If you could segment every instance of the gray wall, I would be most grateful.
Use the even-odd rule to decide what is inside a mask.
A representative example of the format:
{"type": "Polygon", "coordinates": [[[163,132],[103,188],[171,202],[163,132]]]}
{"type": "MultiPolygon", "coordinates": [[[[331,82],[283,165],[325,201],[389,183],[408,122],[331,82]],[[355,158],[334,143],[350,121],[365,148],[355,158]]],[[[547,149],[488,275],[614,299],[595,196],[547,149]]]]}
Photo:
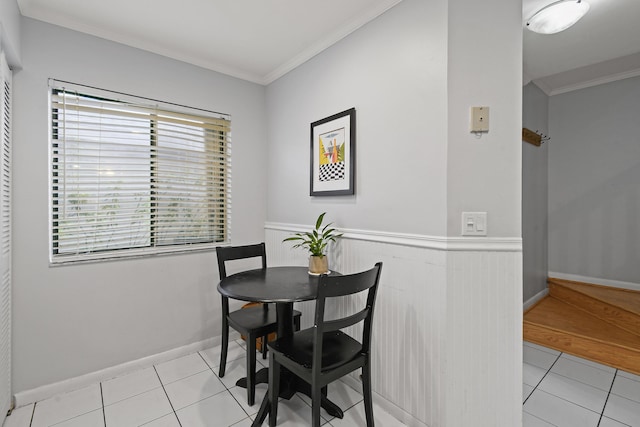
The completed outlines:
{"type": "Polygon", "coordinates": [[[513,15],[521,6],[519,2],[496,0],[473,2],[462,0],[448,0],[449,17],[447,68],[447,108],[448,116],[447,139],[447,236],[461,236],[461,212],[487,212],[487,231],[489,237],[521,237],[521,144],[513,144],[514,138],[518,139],[522,118],[522,28],[513,21],[513,15]],[[490,106],[489,131],[478,138],[469,131],[470,110],[471,106],[490,106]],[[485,49],[491,46],[495,47],[488,62],[485,49]]]}
{"type": "Polygon", "coordinates": [[[640,220],[640,78],[637,77],[551,97],[549,107],[549,126],[552,139],[549,146],[549,271],[577,275],[585,277],[635,283],[640,283],[640,220]]]}
{"type": "Polygon", "coordinates": [[[490,237],[520,237],[521,184],[520,179],[520,147],[512,143],[514,130],[518,129],[521,121],[521,77],[514,77],[521,69],[521,46],[517,36],[504,41],[504,33],[513,33],[513,29],[505,24],[482,40],[486,43],[500,43],[502,52],[514,52],[486,62],[470,39],[478,40],[462,23],[452,32],[447,25],[458,19],[465,21],[471,13],[465,2],[440,1],[417,4],[413,1],[404,1],[360,30],[267,87],[269,142],[269,176],[268,219],[275,222],[308,224],[325,210],[340,227],[442,236],[460,236],[462,211],[487,211],[490,237]],[[352,197],[309,197],[309,123],[352,107],[357,109],[357,155],[356,194],[352,197]],[[469,132],[469,108],[474,105],[490,105],[493,127],[479,140],[469,132]],[[469,75],[470,66],[475,69],[473,76],[469,75]]]}
{"type": "Polygon", "coordinates": [[[446,21],[446,2],[441,1],[418,6],[415,1],[404,1],[380,17],[267,87],[267,106],[269,121],[269,178],[268,217],[270,221],[289,223],[310,224],[322,211],[328,211],[328,217],[341,227],[349,228],[440,235],[446,234],[446,108],[446,62],[447,58],[446,21]],[[356,108],[356,189],[353,197],[309,197],[309,143],[310,123],[351,107],[356,108]]]}
{"type": "MultiPolygon", "coordinates": [[[[523,248],[523,300],[526,301],[547,288],[546,280],[548,273],[548,225],[547,221],[548,191],[548,153],[549,147],[555,140],[538,147],[523,141],[522,152],[522,226],[523,248]]],[[[549,97],[532,82],[523,88],[523,127],[549,135],[548,124],[548,111],[549,97]]]]}
{"type": "Polygon", "coordinates": [[[14,347],[14,393],[102,369],[219,335],[219,296],[216,291],[217,271],[214,252],[49,268],[48,110],[47,78],[54,78],[231,114],[233,135],[232,241],[239,243],[264,240],[263,224],[266,218],[266,148],[265,91],[263,87],[142,51],[29,19],[22,19],[22,47],[23,69],[15,74],[14,127],[13,271],[14,347]]]}

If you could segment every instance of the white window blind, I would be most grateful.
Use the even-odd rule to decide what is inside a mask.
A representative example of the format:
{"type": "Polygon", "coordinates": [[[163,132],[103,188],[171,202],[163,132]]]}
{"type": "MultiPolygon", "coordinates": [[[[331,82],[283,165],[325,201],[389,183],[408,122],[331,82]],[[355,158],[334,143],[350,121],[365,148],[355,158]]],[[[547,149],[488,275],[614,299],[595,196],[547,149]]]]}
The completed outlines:
{"type": "Polygon", "coordinates": [[[51,147],[52,263],[59,263],[200,249],[228,240],[230,201],[230,121],[227,116],[163,105],[145,105],[144,100],[128,97],[124,102],[118,94],[82,87],[70,88],[63,84],[53,82],[51,89],[51,147]]]}

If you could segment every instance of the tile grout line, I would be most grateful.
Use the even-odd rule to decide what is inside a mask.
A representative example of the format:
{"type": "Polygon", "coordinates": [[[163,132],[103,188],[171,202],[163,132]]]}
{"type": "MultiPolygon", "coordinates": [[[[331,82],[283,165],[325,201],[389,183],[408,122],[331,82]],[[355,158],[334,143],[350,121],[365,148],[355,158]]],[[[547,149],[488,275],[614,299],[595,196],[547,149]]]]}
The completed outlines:
{"type": "MultiPolygon", "coordinates": [[[[563,354],[567,354],[567,356],[571,356],[571,358],[568,357],[565,359],[579,364],[583,366],[586,366],[592,368],[597,369],[604,372],[610,372],[606,369],[604,369],[598,366],[594,366],[594,365],[589,363],[585,363],[585,361],[587,361],[603,366],[607,367],[607,365],[600,364],[599,362],[592,361],[568,354],[569,353],[561,353],[563,354]]],[[[614,368],[616,371],[618,370],[614,368]]]]}
{"type": "Polygon", "coordinates": [[[101,381],[99,384],[100,385],[101,401],[102,410],[103,416],[103,420],[105,427],[106,427],[107,423],[106,422],[106,414],[104,402],[103,386],[101,381]]]}
{"type": "Polygon", "coordinates": [[[533,389],[529,395],[525,400],[522,405],[524,408],[524,406],[529,399],[537,389],[540,384],[549,373],[553,367],[557,362],[560,358],[563,353],[562,352],[557,355],[555,360],[547,370],[543,376],[533,389]]]}
{"type": "MultiPolygon", "coordinates": [[[[577,382],[583,385],[603,391],[607,391],[608,390],[593,385],[576,378],[571,377],[558,372],[552,372],[552,374],[577,382]]],[[[582,363],[577,361],[574,362],[583,366],[600,371],[606,373],[610,373],[603,369],[587,364],[582,363]]],[[[616,376],[617,368],[614,372],[614,380],[616,376]]],[[[574,360],[565,358],[564,360],[572,361],[574,360]]],[[[610,385],[609,389],[610,391],[611,387],[610,385]]]]}
{"type": "Polygon", "coordinates": [[[177,420],[180,427],[182,427],[181,421],[177,415],[176,411],[166,390],[163,382],[159,375],[159,374],[155,365],[153,365],[154,372],[155,372],[161,384],[161,386],[170,405],[173,413],[177,420]]]}
{"type": "Polygon", "coordinates": [[[543,419],[539,417],[538,416],[531,413],[527,412],[523,410],[523,413],[526,413],[535,418],[541,421],[554,427],[558,427],[557,425],[552,423],[549,421],[543,419]]]}
{"type": "MultiPolygon", "coordinates": [[[[538,390],[542,393],[544,393],[557,399],[561,400],[570,404],[577,407],[581,408],[597,415],[600,413],[588,407],[584,406],[566,398],[559,396],[556,395],[547,391],[542,390],[538,390]]],[[[550,422],[545,420],[543,420],[548,423],[550,422]]],[[[523,411],[526,412],[524,409],[523,407],[523,411]]]]}
{"type": "Polygon", "coordinates": [[[251,417],[242,405],[226,385],[215,372],[213,366],[212,368],[199,351],[198,354],[209,368],[217,379],[218,379],[225,388],[225,389],[231,396],[245,413],[250,420],[252,418],[251,417]]]}
{"type": "Polygon", "coordinates": [[[600,426],[609,398],[612,392],[613,386],[615,382],[615,380],[618,375],[619,370],[617,368],[610,386],[609,391],[605,400],[604,406],[603,406],[597,426],[598,427],[600,426]]]}
{"type": "Polygon", "coordinates": [[[35,402],[34,405],[31,416],[29,423],[29,427],[32,425],[35,413],[37,402],[35,402]]]}

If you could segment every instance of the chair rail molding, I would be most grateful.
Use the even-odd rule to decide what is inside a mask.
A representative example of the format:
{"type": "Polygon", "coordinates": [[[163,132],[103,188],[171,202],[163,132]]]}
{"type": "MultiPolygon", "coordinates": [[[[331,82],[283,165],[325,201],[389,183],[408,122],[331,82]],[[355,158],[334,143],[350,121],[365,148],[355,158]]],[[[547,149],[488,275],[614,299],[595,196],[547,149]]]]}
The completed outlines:
{"type": "MultiPolygon", "coordinates": [[[[481,251],[504,252],[522,252],[522,238],[504,237],[455,237],[435,236],[405,233],[397,233],[380,231],[340,228],[339,230],[343,235],[343,239],[367,241],[445,251],[481,251]]],[[[311,226],[297,224],[273,223],[267,222],[264,230],[285,231],[291,233],[308,231],[311,226]]]]}

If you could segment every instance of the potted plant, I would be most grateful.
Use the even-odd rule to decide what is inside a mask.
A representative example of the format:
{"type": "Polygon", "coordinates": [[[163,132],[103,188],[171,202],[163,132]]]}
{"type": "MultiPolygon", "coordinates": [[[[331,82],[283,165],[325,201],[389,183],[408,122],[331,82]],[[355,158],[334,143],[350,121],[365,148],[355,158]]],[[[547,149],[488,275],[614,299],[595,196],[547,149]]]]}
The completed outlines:
{"type": "Polygon", "coordinates": [[[309,265],[309,274],[322,274],[328,272],[328,260],[325,252],[329,242],[335,242],[337,238],[343,237],[341,233],[337,233],[335,228],[331,227],[332,223],[322,225],[326,212],[320,214],[316,221],[315,227],[312,231],[308,232],[295,233],[294,235],[283,240],[283,242],[290,241],[298,242],[292,247],[296,248],[301,247],[306,249],[310,252],[309,265]]]}

